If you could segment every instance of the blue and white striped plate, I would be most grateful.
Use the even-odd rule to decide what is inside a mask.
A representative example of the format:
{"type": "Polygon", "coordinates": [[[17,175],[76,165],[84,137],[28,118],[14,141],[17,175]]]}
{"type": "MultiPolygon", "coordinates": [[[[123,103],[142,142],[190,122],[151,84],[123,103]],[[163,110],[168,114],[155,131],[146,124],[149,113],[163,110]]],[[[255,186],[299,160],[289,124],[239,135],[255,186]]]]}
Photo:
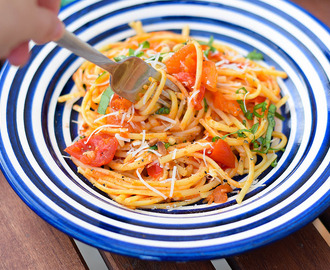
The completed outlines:
{"type": "Polygon", "coordinates": [[[73,84],[71,77],[83,60],[51,43],[44,46],[32,46],[32,59],[22,70],[6,64],[2,71],[0,83],[1,90],[0,121],[0,158],[2,170],[15,191],[35,212],[52,225],[75,238],[93,246],[113,252],[148,259],[185,261],[220,258],[243,252],[266,244],[288,235],[314,219],[330,205],[329,154],[330,130],[329,126],[330,106],[329,86],[330,70],[330,30],[300,8],[287,1],[262,0],[164,1],[107,1],[89,0],[75,2],[62,10],[60,16],[69,30],[98,48],[110,42],[124,39],[134,34],[127,24],[132,20],[141,20],[146,31],[165,30],[180,31],[184,25],[189,24],[192,36],[207,40],[212,34],[216,40],[235,47],[244,54],[255,49],[264,53],[266,63],[286,72],[289,78],[280,82],[284,94],[288,94],[290,98],[283,112],[288,117],[280,127],[289,139],[286,150],[281,157],[277,167],[264,173],[241,205],[235,204],[233,196],[226,205],[199,205],[181,208],[177,210],[157,212],[153,211],[131,210],[117,204],[96,190],[76,173],[76,169],[69,159],[64,158],[63,148],[77,135],[76,114],[71,111],[72,104],[57,104],[57,97],[72,90],[73,84]]]}

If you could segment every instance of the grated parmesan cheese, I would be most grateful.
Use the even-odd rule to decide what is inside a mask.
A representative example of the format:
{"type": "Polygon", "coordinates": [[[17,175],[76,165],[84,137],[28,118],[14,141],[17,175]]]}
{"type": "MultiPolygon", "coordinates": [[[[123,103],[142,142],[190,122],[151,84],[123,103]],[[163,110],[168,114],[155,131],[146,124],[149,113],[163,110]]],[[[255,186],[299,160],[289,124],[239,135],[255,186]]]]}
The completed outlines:
{"type": "Polygon", "coordinates": [[[171,123],[175,125],[176,124],[178,123],[174,120],[168,117],[161,115],[155,115],[155,117],[164,121],[166,121],[171,123]]]}
{"type": "Polygon", "coordinates": [[[116,133],[115,135],[116,139],[126,142],[130,142],[130,139],[129,138],[125,138],[121,136],[119,135],[121,134],[116,133]]]}
{"type": "Polygon", "coordinates": [[[149,189],[159,195],[164,198],[165,201],[167,198],[167,196],[156,189],[148,184],[142,177],[139,172],[140,171],[136,170],[136,173],[140,181],[149,189]]]}
{"type": "Polygon", "coordinates": [[[94,123],[99,121],[103,119],[104,118],[109,117],[107,116],[117,115],[118,117],[119,113],[118,111],[115,112],[113,112],[108,114],[102,115],[102,116],[97,118],[97,119],[94,120],[94,123]]]}
{"type": "Polygon", "coordinates": [[[226,59],[222,59],[224,60],[219,61],[216,63],[214,64],[217,66],[224,65],[222,64],[227,64],[230,62],[226,59]]]}
{"type": "Polygon", "coordinates": [[[188,99],[188,104],[191,103],[192,99],[201,91],[197,90],[199,91],[195,91],[188,99]]]}
{"type": "Polygon", "coordinates": [[[171,188],[169,197],[171,198],[173,197],[174,189],[174,184],[176,180],[176,178],[177,166],[174,166],[173,168],[173,172],[171,180],[171,188]]]}
{"type": "Polygon", "coordinates": [[[149,146],[147,142],[145,140],[146,132],[144,129],[142,132],[143,137],[142,138],[141,144],[139,148],[135,150],[132,147],[131,151],[130,149],[127,154],[129,155],[130,153],[133,157],[135,156],[147,148],[149,148],[149,146]]]}
{"type": "Polygon", "coordinates": [[[96,134],[102,130],[104,128],[110,127],[113,128],[122,127],[119,125],[106,124],[108,125],[103,125],[97,128],[90,134],[88,138],[84,143],[87,144],[92,136],[92,135],[96,134]]]}
{"type": "Polygon", "coordinates": [[[244,96],[243,102],[245,111],[247,111],[246,104],[246,98],[249,93],[248,91],[244,96]]]}
{"type": "Polygon", "coordinates": [[[174,153],[172,155],[172,159],[175,159],[176,157],[177,149],[175,148],[172,153],[174,153]]]}
{"type": "Polygon", "coordinates": [[[205,157],[206,151],[205,147],[203,150],[203,159],[205,166],[208,166],[206,160],[206,155],[205,157]]]}

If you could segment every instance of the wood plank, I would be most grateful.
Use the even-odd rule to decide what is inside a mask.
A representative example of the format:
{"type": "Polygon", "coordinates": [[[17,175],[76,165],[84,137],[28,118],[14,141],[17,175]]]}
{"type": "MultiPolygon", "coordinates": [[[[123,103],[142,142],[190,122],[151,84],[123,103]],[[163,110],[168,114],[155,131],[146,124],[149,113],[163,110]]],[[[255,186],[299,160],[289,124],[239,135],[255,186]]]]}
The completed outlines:
{"type": "Polygon", "coordinates": [[[328,26],[330,26],[330,18],[329,13],[330,15],[330,4],[329,0],[293,0],[291,1],[297,4],[312,14],[328,26]]]}
{"type": "Polygon", "coordinates": [[[148,261],[134,258],[107,252],[101,251],[100,252],[109,268],[115,270],[147,270],[151,269],[160,270],[194,270],[198,269],[199,270],[213,270],[215,269],[213,265],[210,261],[182,262],[170,262],[148,261]]]}
{"type": "Polygon", "coordinates": [[[0,170],[0,201],[1,205],[0,210],[0,269],[31,269],[35,270],[54,269],[86,269],[84,262],[80,257],[75,248],[74,244],[68,236],[51,226],[34,213],[18,196],[10,186],[0,170]]]}
{"type": "Polygon", "coordinates": [[[234,256],[227,259],[227,261],[233,270],[238,270],[242,269],[247,270],[253,270],[284,269],[296,270],[307,269],[311,270],[315,269],[320,270],[328,270],[330,265],[330,248],[314,226],[311,223],[300,230],[285,238],[270,245],[263,247],[257,249],[238,256],[234,256]]]}

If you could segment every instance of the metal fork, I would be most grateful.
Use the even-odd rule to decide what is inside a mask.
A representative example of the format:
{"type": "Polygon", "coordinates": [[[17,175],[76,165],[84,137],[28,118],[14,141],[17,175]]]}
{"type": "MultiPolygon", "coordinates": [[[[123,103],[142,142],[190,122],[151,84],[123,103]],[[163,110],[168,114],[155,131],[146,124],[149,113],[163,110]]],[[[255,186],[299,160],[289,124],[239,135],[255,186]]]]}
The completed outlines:
{"type": "MultiPolygon", "coordinates": [[[[143,92],[143,86],[150,83],[149,78],[152,77],[157,80],[161,80],[161,74],[155,69],[139,58],[133,56],[126,58],[119,62],[115,62],[111,60],[72,33],[66,30],[65,31],[61,39],[56,42],[60,46],[69,50],[75,54],[95,64],[110,73],[110,84],[113,91],[122,97],[134,103],[140,99],[139,93],[143,92]]],[[[177,86],[167,78],[165,85],[174,91],[178,91],[177,86]]]]}

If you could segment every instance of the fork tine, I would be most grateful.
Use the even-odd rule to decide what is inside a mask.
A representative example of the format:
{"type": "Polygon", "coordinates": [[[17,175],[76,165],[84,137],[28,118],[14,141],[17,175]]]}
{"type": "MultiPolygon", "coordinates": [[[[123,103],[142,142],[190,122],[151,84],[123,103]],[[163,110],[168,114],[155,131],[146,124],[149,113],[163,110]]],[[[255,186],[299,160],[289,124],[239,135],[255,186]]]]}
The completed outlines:
{"type": "Polygon", "coordinates": [[[167,78],[165,84],[167,87],[176,92],[179,92],[180,91],[178,87],[170,80],[167,78]]]}
{"type": "Polygon", "coordinates": [[[158,103],[159,103],[169,108],[171,107],[171,104],[167,102],[163,99],[161,97],[158,99],[158,103]]]}

